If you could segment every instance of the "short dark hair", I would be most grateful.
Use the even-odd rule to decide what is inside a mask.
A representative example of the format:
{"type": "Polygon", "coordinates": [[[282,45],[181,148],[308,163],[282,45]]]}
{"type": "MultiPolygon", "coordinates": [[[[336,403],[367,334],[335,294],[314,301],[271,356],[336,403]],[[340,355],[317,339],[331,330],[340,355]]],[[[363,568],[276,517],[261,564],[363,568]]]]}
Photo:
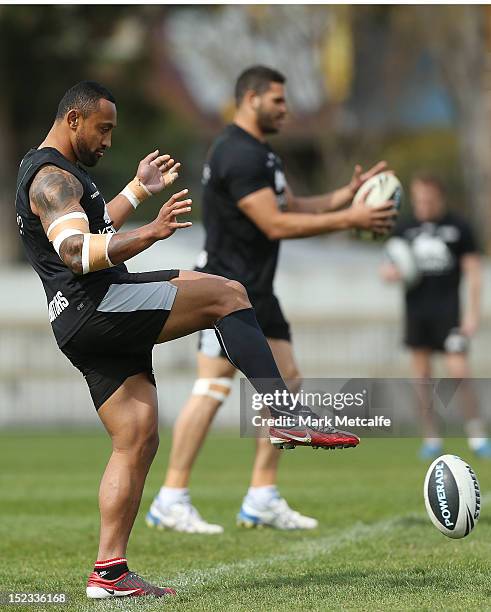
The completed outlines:
{"type": "Polygon", "coordinates": [[[414,174],[411,180],[411,183],[418,182],[431,186],[439,191],[442,196],[446,196],[446,188],[444,183],[442,179],[437,175],[428,172],[422,171],[414,174]]]}
{"type": "Polygon", "coordinates": [[[261,94],[268,90],[271,82],[284,84],[286,80],[285,76],[275,69],[260,65],[255,65],[244,70],[239,76],[236,82],[235,89],[235,98],[237,106],[241,103],[244,96],[248,90],[252,90],[259,94],[261,94]]]}
{"type": "Polygon", "coordinates": [[[75,109],[79,111],[84,118],[90,115],[93,111],[97,109],[98,105],[100,99],[105,99],[113,103],[117,102],[110,91],[99,83],[91,81],[83,81],[76,84],[66,91],[59,103],[56,116],[56,120],[62,119],[70,110],[75,109]]]}

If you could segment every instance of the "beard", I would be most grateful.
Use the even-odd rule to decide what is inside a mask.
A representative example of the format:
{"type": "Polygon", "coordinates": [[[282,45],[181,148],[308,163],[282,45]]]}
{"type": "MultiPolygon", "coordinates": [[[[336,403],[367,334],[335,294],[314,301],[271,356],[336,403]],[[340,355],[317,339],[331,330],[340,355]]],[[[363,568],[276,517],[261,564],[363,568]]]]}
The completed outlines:
{"type": "Polygon", "coordinates": [[[257,122],[260,129],[264,134],[274,134],[278,132],[280,128],[277,126],[276,119],[279,118],[274,116],[270,113],[266,112],[259,108],[257,111],[257,122]]]}
{"type": "Polygon", "coordinates": [[[77,134],[76,137],[77,155],[78,159],[84,166],[91,167],[95,166],[99,160],[99,158],[96,153],[90,150],[86,144],[83,138],[82,134],[77,134]]]}

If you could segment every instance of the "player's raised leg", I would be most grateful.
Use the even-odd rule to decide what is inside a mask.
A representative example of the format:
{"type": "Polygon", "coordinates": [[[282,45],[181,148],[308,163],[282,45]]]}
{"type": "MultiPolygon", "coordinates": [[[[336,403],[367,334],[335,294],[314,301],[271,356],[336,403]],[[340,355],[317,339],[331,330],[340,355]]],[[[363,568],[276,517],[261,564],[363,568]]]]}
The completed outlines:
{"type": "MultiPolygon", "coordinates": [[[[220,525],[211,524],[205,521],[191,502],[188,486],[192,468],[215,415],[230,391],[232,380],[236,370],[228,360],[219,356],[211,357],[199,351],[197,359],[198,375],[191,394],[181,411],[174,426],[172,444],[167,472],[164,484],[155,498],[146,517],[146,524],[151,527],[164,528],[191,533],[200,533],[215,534],[224,532],[220,525]]],[[[207,335],[212,334],[211,340],[220,348],[212,330],[205,330],[207,335]]]]}
{"type": "MultiPolygon", "coordinates": [[[[242,504],[237,520],[237,525],[247,527],[268,526],[283,530],[294,529],[314,529],[318,524],[316,519],[302,515],[298,512],[291,509],[285,499],[281,496],[276,484],[280,451],[271,444],[268,436],[261,436],[256,439],[256,453],[252,473],[250,486],[242,504]]],[[[279,339],[267,338],[279,369],[291,392],[296,392],[300,387],[301,377],[294,356],[291,342],[279,339]]]]}
{"type": "Polygon", "coordinates": [[[251,309],[251,305],[244,287],[238,282],[218,276],[198,272],[181,270],[178,277],[170,281],[179,288],[170,314],[156,342],[163,343],[192,333],[204,329],[211,329],[222,318],[245,309],[251,309]]]}
{"type": "Polygon", "coordinates": [[[99,415],[112,440],[112,453],[100,484],[99,501],[101,519],[98,558],[87,585],[87,597],[98,599],[112,597],[148,595],[160,596],[174,593],[173,589],[163,588],[151,585],[127,568],[126,549],[130,533],[138,510],[147,473],[158,447],[158,415],[156,389],[150,382],[146,373],[141,373],[128,378],[99,409],[99,415]]]}
{"type": "MultiPolygon", "coordinates": [[[[309,408],[301,406],[296,408],[290,400],[287,386],[281,376],[268,343],[259,325],[244,288],[240,283],[219,277],[195,272],[185,272],[170,281],[179,288],[170,316],[156,342],[164,342],[180,337],[201,329],[214,328],[221,346],[230,362],[246,376],[257,391],[262,394],[269,394],[283,398],[283,403],[278,402],[269,409],[273,417],[289,417],[302,414],[304,420],[313,419],[313,423],[319,419],[309,408]]],[[[338,431],[329,427],[305,427],[295,426],[291,430],[281,427],[274,429],[274,443],[291,448],[298,445],[330,448],[356,446],[359,442],[359,438],[351,433],[338,431]]]]}

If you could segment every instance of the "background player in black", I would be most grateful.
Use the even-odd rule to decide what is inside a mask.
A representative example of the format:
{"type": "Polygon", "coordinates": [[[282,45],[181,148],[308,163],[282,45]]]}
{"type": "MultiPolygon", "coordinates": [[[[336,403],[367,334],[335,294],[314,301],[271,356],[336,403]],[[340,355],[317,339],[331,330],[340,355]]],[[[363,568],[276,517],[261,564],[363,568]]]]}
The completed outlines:
{"type": "MultiPolygon", "coordinates": [[[[187,189],[175,194],[159,211],[154,221],[133,231],[115,233],[136,206],[151,194],[159,192],[177,176],[176,167],[168,157],[152,153],[139,164],[136,176],[123,191],[106,205],[97,188],[80,164],[93,167],[111,145],[111,139],[117,116],[114,98],[107,89],[94,82],[82,82],[70,89],[61,100],[54,123],[41,145],[27,154],[20,167],[17,184],[16,209],[20,235],[29,258],[41,279],[48,298],[53,294],[48,310],[59,345],[72,362],[84,374],[100,418],[112,439],[112,453],[101,482],[99,497],[101,523],[98,560],[87,584],[87,596],[97,598],[130,595],[164,595],[172,590],[152,586],[128,570],[125,556],[128,539],[139,505],[146,475],[158,447],[157,396],[152,372],[151,355],[154,344],[165,342],[202,329],[214,327],[229,358],[245,374],[260,393],[288,393],[242,284],[224,278],[200,273],[171,270],[132,275],[127,272],[123,262],[192,223],[178,221],[178,216],[191,210],[191,200],[186,199],[187,189]],[[78,314],[82,325],[72,325],[78,314]]],[[[340,445],[359,442],[357,437],[330,429],[309,429],[304,434],[314,444],[340,445]]],[[[291,405],[277,405],[271,408],[271,416],[291,415],[291,405]]],[[[310,411],[300,407],[302,416],[310,411]]]]}
{"type": "MultiPolygon", "coordinates": [[[[444,186],[438,179],[429,175],[420,175],[412,180],[410,190],[413,213],[411,217],[397,224],[392,235],[403,239],[409,246],[419,276],[405,290],[405,343],[410,349],[412,370],[415,377],[423,380],[431,377],[433,353],[443,352],[448,373],[451,377],[465,380],[471,377],[467,352],[468,342],[478,329],[480,313],[481,273],[480,257],[471,228],[464,219],[446,209],[444,186]],[[460,286],[463,273],[467,287],[467,298],[463,315],[460,302],[460,286]]],[[[478,414],[475,396],[468,387],[464,405],[470,446],[478,455],[491,457],[491,447],[478,414]]],[[[424,459],[440,455],[442,451],[442,441],[438,434],[438,427],[423,384],[420,389],[422,401],[421,412],[425,438],[420,453],[424,459]]],[[[393,282],[404,280],[396,262],[382,265],[381,274],[385,280],[393,282]]]]}
{"type": "MultiPolygon", "coordinates": [[[[273,282],[281,239],[307,237],[355,227],[387,231],[393,215],[390,202],[378,210],[369,210],[364,204],[348,207],[359,187],[369,178],[387,166],[383,161],[364,174],[358,165],[349,184],[328,194],[310,197],[295,196],[287,185],[281,161],[265,140],[282,128],[287,112],[283,75],[267,67],[255,66],[244,71],[237,80],[235,93],[237,108],[233,124],[226,127],[213,143],[204,166],[203,219],[206,232],[205,249],[199,258],[197,269],[238,280],[244,284],[283,376],[290,381],[291,390],[298,388],[300,375],[293,354],[288,323],[273,292],[273,282]]],[[[206,330],[201,334],[198,358],[198,377],[192,394],[175,425],[172,451],[166,479],[147,516],[148,526],[162,526],[188,532],[219,533],[223,528],[205,522],[190,502],[188,484],[192,467],[213,417],[229,392],[235,370],[226,359],[214,337],[206,330]]],[[[275,487],[279,454],[264,438],[258,438],[250,490],[238,520],[247,525],[262,523],[282,529],[313,528],[318,522],[290,509],[275,487]]]]}

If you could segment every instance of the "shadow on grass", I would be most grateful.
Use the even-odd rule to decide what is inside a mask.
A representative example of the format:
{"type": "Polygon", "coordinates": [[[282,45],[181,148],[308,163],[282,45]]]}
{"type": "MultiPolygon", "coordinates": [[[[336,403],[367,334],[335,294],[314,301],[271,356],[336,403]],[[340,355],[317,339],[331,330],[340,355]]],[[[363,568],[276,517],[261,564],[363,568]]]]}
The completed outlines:
{"type": "Polygon", "coordinates": [[[371,590],[375,587],[405,589],[426,588],[430,587],[432,591],[440,591],[445,594],[452,590],[459,591],[460,586],[456,584],[453,590],[447,575],[443,573],[439,576],[422,568],[397,570],[391,569],[389,573],[382,570],[353,570],[318,572],[307,573],[302,576],[277,576],[269,578],[256,578],[254,582],[255,588],[272,588],[293,587],[298,588],[312,586],[334,586],[353,585],[357,583],[365,583],[371,590]]]}
{"type": "MultiPolygon", "coordinates": [[[[319,588],[325,589],[327,597],[331,588],[347,586],[371,593],[375,591],[391,593],[391,589],[400,594],[412,594],[423,591],[427,594],[441,595],[445,596],[453,592],[457,593],[461,591],[462,585],[449,583],[448,574],[443,571],[439,574],[436,567],[430,572],[423,568],[410,568],[412,569],[368,570],[351,570],[306,572],[302,575],[285,575],[241,576],[221,584],[218,588],[239,593],[254,591],[257,596],[260,591],[264,591],[267,602],[275,590],[280,593],[286,589],[293,589],[297,591],[315,589],[318,596],[322,596],[317,592],[319,588]]],[[[196,592],[178,592],[179,596],[178,601],[182,603],[196,601],[196,592]]],[[[202,588],[201,596],[217,590],[217,585],[205,584],[202,588]]]]}

